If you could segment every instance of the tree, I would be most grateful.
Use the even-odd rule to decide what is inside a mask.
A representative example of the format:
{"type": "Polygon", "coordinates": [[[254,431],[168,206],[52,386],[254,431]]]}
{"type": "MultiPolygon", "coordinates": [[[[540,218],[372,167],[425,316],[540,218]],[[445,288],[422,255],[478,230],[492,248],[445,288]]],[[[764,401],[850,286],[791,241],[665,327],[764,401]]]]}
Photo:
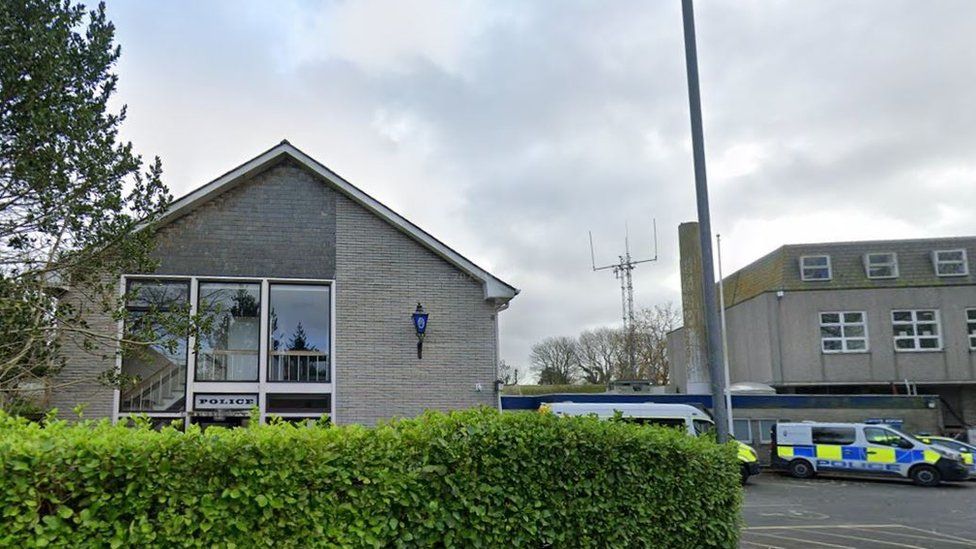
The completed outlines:
{"type": "MultiPolygon", "coordinates": [[[[157,338],[156,329],[129,330],[120,342],[117,334],[101,332],[86,321],[95,312],[121,320],[125,317],[124,300],[117,295],[117,283],[122,272],[148,272],[156,265],[152,258],[152,224],[172,199],[161,180],[161,164],[158,157],[145,168],[141,157],[133,152],[132,143],[119,142],[118,131],[125,118],[125,106],[115,113],[107,108],[118,79],[113,72],[121,50],[114,42],[114,26],[106,18],[104,4],[91,11],[68,0],[31,0],[0,3],[0,254],[0,405],[15,398],[21,388],[57,371],[63,362],[59,352],[66,338],[90,350],[110,340],[126,349],[143,347],[157,338]]],[[[185,311],[170,316],[170,331],[189,330],[190,323],[185,311]]],[[[142,322],[146,326],[158,326],[159,322],[142,322]]]]}
{"type": "Polygon", "coordinates": [[[288,344],[288,350],[295,351],[315,351],[319,350],[315,346],[308,343],[307,335],[301,322],[299,322],[296,327],[291,339],[288,344]]]}
{"type": "Polygon", "coordinates": [[[499,361],[499,379],[506,385],[516,385],[519,383],[520,371],[518,367],[507,363],[504,359],[499,361]]]}
{"type": "Polygon", "coordinates": [[[624,348],[624,339],[620,330],[604,327],[593,330],[585,331],[579,336],[577,344],[577,352],[584,381],[588,383],[608,385],[616,376],[622,359],[627,359],[623,356],[624,348]]]}
{"type": "Polygon", "coordinates": [[[550,337],[532,347],[530,358],[533,370],[539,375],[539,383],[544,385],[569,384],[575,381],[579,363],[575,339],[568,337],[550,337]]]}
{"type": "Polygon", "coordinates": [[[637,357],[638,378],[652,381],[660,385],[667,384],[670,380],[670,366],[667,355],[667,334],[676,328],[681,314],[670,301],[662,305],[657,305],[653,307],[641,309],[635,316],[635,350],[637,357]]]}

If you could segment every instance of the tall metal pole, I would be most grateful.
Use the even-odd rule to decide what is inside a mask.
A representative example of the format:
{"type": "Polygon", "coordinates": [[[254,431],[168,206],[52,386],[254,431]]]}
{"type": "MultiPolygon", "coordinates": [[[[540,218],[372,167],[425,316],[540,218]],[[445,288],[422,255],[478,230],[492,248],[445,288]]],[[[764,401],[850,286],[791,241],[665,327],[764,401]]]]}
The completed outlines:
{"type": "Polygon", "coordinates": [[[734,434],[734,425],[732,401],[730,386],[730,380],[727,330],[726,313],[726,305],[724,297],[724,281],[722,257],[722,248],[721,235],[717,234],[716,239],[717,265],[718,269],[719,305],[721,325],[723,354],[725,393],[725,399],[728,412],[728,424],[729,432],[734,434]]]}
{"type": "Polygon", "coordinates": [[[698,216],[702,255],[703,297],[708,344],[706,353],[711,381],[713,409],[719,443],[729,440],[728,413],[725,398],[725,385],[720,323],[715,292],[714,270],[704,148],[694,17],[692,0],[682,0],[683,23],[689,98],[698,216]]]}

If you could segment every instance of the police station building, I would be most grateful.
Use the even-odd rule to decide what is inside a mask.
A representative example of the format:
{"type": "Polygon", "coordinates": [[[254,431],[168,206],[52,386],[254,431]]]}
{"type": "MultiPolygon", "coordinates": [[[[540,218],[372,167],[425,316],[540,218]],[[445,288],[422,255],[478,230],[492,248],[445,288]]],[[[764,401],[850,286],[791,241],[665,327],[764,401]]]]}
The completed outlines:
{"type": "MultiPolygon", "coordinates": [[[[453,409],[482,405],[497,406],[498,315],[518,292],[285,141],[174,202],[157,226],[156,271],[126,274],[120,281],[128,296],[129,322],[137,322],[141,311],[170,308],[219,311],[207,331],[194,338],[161,333],[159,340],[176,342],[120,357],[111,349],[86,349],[65,341],[67,364],[55,381],[50,403],[64,411],[85,404],[85,417],[121,418],[142,413],[164,422],[180,417],[191,423],[241,425],[252,408],[289,419],[317,418],[326,413],[337,423],[369,423],[396,416],[413,416],[427,409],[453,409]],[[118,389],[99,383],[97,374],[114,368],[131,381],[118,389]]],[[[124,327],[108,317],[89,319],[94,328],[123,331],[124,327]]]]}

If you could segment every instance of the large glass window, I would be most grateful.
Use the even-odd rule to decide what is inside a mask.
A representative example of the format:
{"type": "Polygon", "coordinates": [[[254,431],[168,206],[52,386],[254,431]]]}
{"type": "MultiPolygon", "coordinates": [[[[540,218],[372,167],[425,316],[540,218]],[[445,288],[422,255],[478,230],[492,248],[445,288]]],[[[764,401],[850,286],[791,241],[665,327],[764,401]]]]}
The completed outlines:
{"type": "Polygon", "coordinates": [[[270,299],[268,381],[305,382],[330,382],[330,314],[331,292],[328,286],[291,284],[270,284],[270,299]]]}
{"type": "Polygon", "coordinates": [[[188,346],[186,333],[174,333],[173,325],[179,323],[169,321],[176,315],[188,313],[189,285],[187,281],[131,280],[127,288],[127,316],[125,324],[125,332],[130,338],[148,343],[127,348],[123,356],[121,371],[123,379],[120,395],[120,412],[180,412],[185,410],[186,372],[188,346]]]}
{"type": "Polygon", "coordinates": [[[939,310],[897,310],[892,312],[892,319],[895,349],[899,351],[940,351],[942,347],[939,310]]]}
{"type": "Polygon", "coordinates": [[[899,448],[912,448],[914,444],[897,434],[889,430],[881,428],[870,427],[864,429],[865,438],[869,444],[881,445],[899,448]]]}
{"type": "Polygon", "coordinates": [[[867,336],[866,315],[862,310],[854,312],[826,312],[820,313],[820,331],[823,353],[863,352],[867,350],[867,336]]]}
{"type": "Polygon", "coordinates": [[[733,435],[735,439],[741,442],[748,443],[752,443],[752,436],[751,421],[747,419],[733,419],[733,435]]]}
{"type": "Polygon", "coordinates": [[[258,381],[260,326],[260,284],[252,283],[200,282],[199,287],[199,301],[198,310],[201,315],[210,315],[211,327],[209,331],[200,335],[195,370],[195,381],[258,381]]]}

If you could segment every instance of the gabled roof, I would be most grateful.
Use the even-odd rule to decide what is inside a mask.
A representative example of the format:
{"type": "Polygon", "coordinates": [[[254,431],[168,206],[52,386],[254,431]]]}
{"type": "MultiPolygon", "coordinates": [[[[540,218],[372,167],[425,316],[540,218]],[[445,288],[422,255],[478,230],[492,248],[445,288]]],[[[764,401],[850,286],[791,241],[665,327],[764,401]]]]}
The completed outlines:
{"type": "Polygon", "coordinates": [[[285,157],[290,158],[327,181],[339,192],[384,220],[431,251],[467,274],[482,282],[486,298],[506,302],[518,294],[519,290],[494,276],[346,180],[285,140],[279,144],[212,181],[174,201],[156,224],[161,226],[187,214],[198,206],[272,164],[285,157]]]}

